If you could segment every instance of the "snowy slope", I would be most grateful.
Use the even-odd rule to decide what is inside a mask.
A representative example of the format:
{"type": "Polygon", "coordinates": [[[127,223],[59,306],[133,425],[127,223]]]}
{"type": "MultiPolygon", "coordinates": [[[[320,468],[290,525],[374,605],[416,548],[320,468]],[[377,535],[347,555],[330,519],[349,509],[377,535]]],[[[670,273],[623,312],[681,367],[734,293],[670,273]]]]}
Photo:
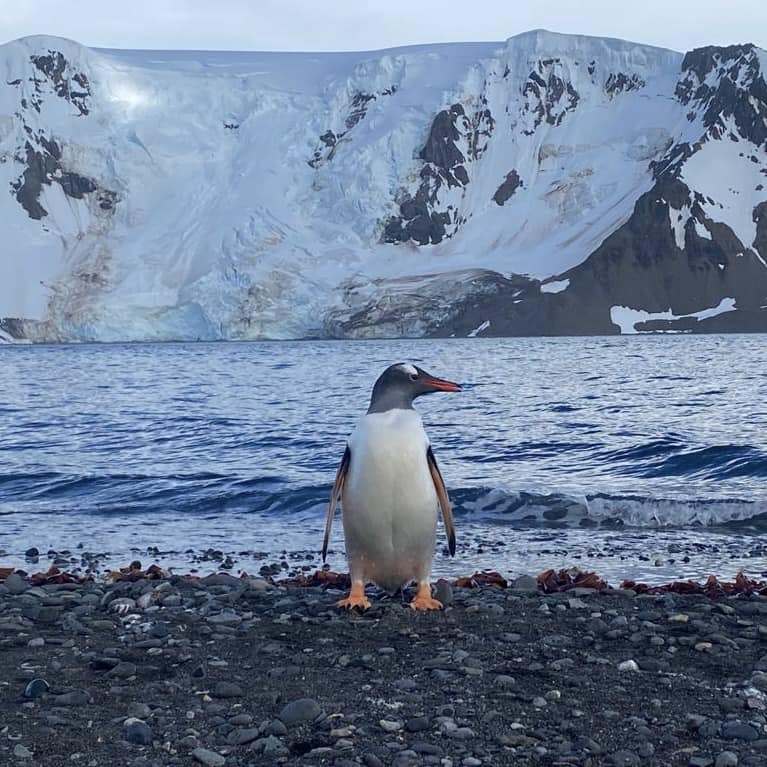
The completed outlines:
{"type": "MultiPolygon", "coordinates": [[[[533,31],[501,43],[438,45],[345,54],[225,53],[91,50],[67,40],[34,36],[0,46],[0,319],[0,339],[25,336],[35,340],[119,340],[410,335],[492,333],[620,332],[612,306],[668,319],[693,315],[711,322],[710,307],[741,308],[741,282],[750,313],[767,303],[767,205],[762,224],[755,212],[764,201],[765,139],[757,126],[765,111],[763,53],[749,46],[696,57],[622,41],[533,31]],[[653,245],[657,263],[642,273],[637,298],[626,294],[634,256],[603,255],[606,244],[634,229],[640,203],[672,182],[687,189],[688,199],[675,207],[665,199],[664,222],[653,245]],[[689,254],[705,239],[732,259],[710,255],[724,287],[699,289],[700,270],[689,254]],[[681,298],[652,287],[683,259],[681,298]],[[722,64],[744,59],[736,74],[722,64]],[[606,258],[616,276],[604,280],[606,258]]],[[[639,234],[621,251],[630,254],[639,234]]]]}

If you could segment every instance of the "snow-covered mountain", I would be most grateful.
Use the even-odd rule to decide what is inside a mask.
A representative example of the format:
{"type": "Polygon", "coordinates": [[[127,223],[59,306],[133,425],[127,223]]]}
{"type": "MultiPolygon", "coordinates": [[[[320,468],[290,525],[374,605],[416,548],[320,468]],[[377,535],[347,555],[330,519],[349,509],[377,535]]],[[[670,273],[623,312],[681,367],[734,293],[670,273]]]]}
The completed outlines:
{"type": "Polygon", "coordinates": [[[113,340],[619,333],[656,330],[767,331],[767,53],[751,45],[699,49],[685,54],[627,42],[533,31],[501,43],[436,45],[360,53],[233,53],[92,50],[66,39],[27,37],[0,48],[0,340],[113,340]]]}

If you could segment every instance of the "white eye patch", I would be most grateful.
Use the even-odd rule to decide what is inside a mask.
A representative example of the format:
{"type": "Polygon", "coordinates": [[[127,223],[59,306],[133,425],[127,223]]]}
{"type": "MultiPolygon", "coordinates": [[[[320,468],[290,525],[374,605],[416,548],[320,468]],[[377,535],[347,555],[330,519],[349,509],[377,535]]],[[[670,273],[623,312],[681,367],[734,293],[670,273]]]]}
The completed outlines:
{"type": "Polygon", "coordinates": [[[400,369],[404,371],[408,375],[417,375],[418,373],[416,369],[413,365],[407,364],[400,365],[400,369]]]}

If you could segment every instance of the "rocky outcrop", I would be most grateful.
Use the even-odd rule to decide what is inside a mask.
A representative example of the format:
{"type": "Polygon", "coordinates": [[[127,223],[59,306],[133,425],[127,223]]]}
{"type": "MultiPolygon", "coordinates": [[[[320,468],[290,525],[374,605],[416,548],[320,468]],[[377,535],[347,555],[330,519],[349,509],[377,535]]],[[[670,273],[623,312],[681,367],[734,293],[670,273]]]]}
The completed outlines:
{"type": "MultiPolygon", "coordinates": [[[[468,111],[464,103],[456,103],[438,113],[433,119],[426,142],[418,156],[423,163],[419,173],[420,182],[415,192],[403,190],[398,200],[398,214],[385,219],[381,240],[386,243],[414,242],[420,245],[434,245],[456,234],[467,218],[455,196],[446,193],[455,188],[464,190],[471,181],[471,168],[484,154],[496,128],[496,119],[489,108],[487,94],[492,86],[490,77],[485,80],[479,96],[468,111]]],[[[541,125],[555,127],[561,124],[566,114],[576,110],[581,97],[568,78],[561,57],[543,57],[538,59],[522,86],[522,103],[518,129],[526,136],[532,136],[541,125]]],[[[503,205],[522,184],[517,170],[512,170],[491,198],[499,205],[503,205]]],[[[510,73],[507,65],[500,78],[505,81],[510,73]]],[[[627,78],[625,87],[633,86],[634,80],[627,78]]],[[[512,120],[512,129],[518,121],[512,120]]]]}
{"type": "Polygon", "coordinates": [[[756,236],[754,242],[754,246],[764,262],[767,263],[767,201],[757,204],[753,211],[752,218],[756,225],[756,236]]]}
{"type": "Polygon", "coordinates": [[[767,269],[757,254],[742,243],[728,226],[708,219],[691,190],[670,174],[651,190],[640,197],[629,220],[612,234],[584,263],[560,276],[569,281],[565,291],[554,294],[529,291],[512,308],[504,311],[495,300],[477,302],[476,314],[491,319],[490,335],[614,334],[620,330],[611,320],[610,309],[615,306],[640,308],[649,313],[672,312],[679,320],[653,320],[636,324],[637,332],[767,332],[767,269]],[[736,310],[700,320],[686,316],[736,297],[736,310]],[[684,226],[684,248],[679,247],[670,221],[683,210],[690,212],[684,226]]]}
{"type": "Polygon", "coordinates": [[[645,82],[640,76],[635,73],[627,75],[622,72],[610,73],[605,84],[605,92],[612,98],[621,93],[640,89],[645,86],[645,82]]]}
{"type": "Polygon", "coordinates": [[[493,195],[493,200],[497,205],[501,206],[512,197],[516,190],[524,185],[516,169],[512,169],[506,176],[502,183],[493,195]]]}
{"type": "Polygon", "coordinates": [[[728,226],[708,219],[688,188],[674,178],[666,178],[638,199],[632,217],[606,240],[584,263],[566,274],[570,281],[572,294],[585,303],[601,306],[608,317],[611,305],[638,308],[650,313],[670,311],[675,315],[681,316],[719,305],[726,298],[737,298],[737,307],[743,309],[758,309],[767,294],[767,270],[756,254],[742,244],[728,226]],[[684,225],[684,249],[679,247],[670,221],[684,209],[689,209],[689,216],[684,225]]]}
{"type": "Polygon", "coordinates": [[[319,138],[320,143],[315,150],[311,158],[307,161],[310,167],[317,168],[332,160],[340,141],[349,141],[349,132],[364,119],[367,114],[370,102],[382,97],[393,95],[398,90],[395,84],[377,93],[367,93],[359,91],[354,93],[349,103],[343,122],[344,128],[336,133],[330,129],[326,130],[319,138]]]}
{"type": "MultiPolygon", "coordinates": [[[[567,281],[567,289],[553,294],[540,291],[540,283],[500,280],[495,293],[471,295],[454,305],[454,311],[433,335],[466,335],[480,322],[491,320],[485,335],[509,336],[544,335],[608,335],[621,332],[611,319],[612,306],[636,307],[650,313],[671,311],[678,319],[651,320],[636,324],[636,332],[767,332],[767,269],[758,254],[744,246],[728,226],[708,219],[692,192],[670,173],[637,201],[633,215],[580,265],[560,276],[567,281]],[[687,316],[737,296],[736,310],[702,319],[687,316]],[[679,247],[670,221],[683,210],[690,212],[684,227],[684,248],[679,247]]],[[[759,207],[760,220],[766,208],[759,207]]]]}
{"type": "Polygon", "coordinates": [[[98,205],[102,211],[111,211],[118,200],[117,192],[100,188],[97,181],[63,167],[61,148],[55,140],[49,140],[42,136],[37,136],[38,148],[29,141],[25,142],[23,161],[25,168],[22,175],[11,185],[17,200],[31,218],[40,220],[49,213],[38,200],[44,185],[58,184],[66,196],[76,199],[82,199],[87,195],[97,192],[98,205]]]}
{"type": "Polygon", "coordinates": [[[419,159],[424,163],[420,172],[420,184],[414,195],[404,192],[399,203],[399,215],[389,217],[384,226],[382,241],[388,243],[414,241],[420,245],[437,244],[455,233],[462,222],[458,206],[449,203],[442,209],[439,198],[442,189],[465,188],[470,182],[467,166],[482,157],[496,122],[483,99],[478,109],[468,115],[462,105],[457,103],[438,113],[432,121],[427,140],[419,154],[419,159]]]}
{"type": "Polygon", "coordinates": [[[328,313],[325,324],[325,333],[333,338],[442,337],[467,334],[482,323],[484,307],[501,307],[504,314],[513,303],[514,298],[522,294],[533,282],[523,277],[508,278],[489,270],[464,270],[442,274],[418,275],[400,279],[350,280],[343,286],[343,307],[328,313]]]}
{"type": "Polygon", "coordinates": [[[767,145],[767,87],[761,67],[759,55],[754,46],[750,44],[726,47],[708,47],[697,49],[686,54],[682,65],[684,73],[676,88],[676,96],[682,103],[691,107],[687,117],[691,122],[700,116],[711,137],[720,138],[728,132],[727,121],[731,117],[738,132],[738,136],[749,141],[758,147],[767,145]]]}
{"type": "Polygon", "coordinates": [[[546,58],[538,61],[536,70],[530,72],[522,90],[525,101],[522,111],[533,116],[532,124],[528,123],[521,130],[526,135],[532,135],[543,122],[551,126],[559,126],[567,113],[575,110],[580,100],[580,96],[570,81],[565,79],[561,70],[561,58],[546,58]]]}
{"type": "Polygon", "coordinates": [[[32,102],[32,106],[39,112],[42,97],[45,92],[44,85],[48,84],[59,97],[72,104],[78,111],[79,115],[88,115],[90,110],[89,101],[91,94],[90,82],[86,74],[71,67],[62,53],[55,50],[48,50],[46,54],[30,56],[30,59],[36,70],[36,74],[30,79],[34,84],[35,97],[32,102]]]}
{"type": "MultiPolygon", "coordinates": [[[[117,193],[100,187],[97,181],[65,166],[61,142],[47,136],[45,132],[34,127],[34,121],[27,115],[30,108],[39,115],[47,95],[51,93],[71,104],[77,111],[78,116],[84,117],[90,114],[91,85],[87,75],[72,66],[61,52],[51,49],[44,54],[32,54],[29,59],[33,67],[33,74],[27,79],[33,86],[31,100],[21,96],[19,100],[20,108],[16,115],[26,136],[24,144],[17,152],[15,160],[25,167],[18,178],[12,182],[11,189],[16,199],[30,218],[39,220],[47,216],[48,212],[39,200],[44,187],[57,183],[68,198],[79,199],[97,192],[99,208],[104,211],[112,210],[118,199],[117,193]]],[[[19,77],[7,84],[17,87],[21,85],[22,81],[19,77]]]]}
{"type": "Polygon", "coordinates": [[[27,328],[24,320],[17,318],[4,318],[0,317],[0,342],[4,342],[9,343],[17,341],[24,341],[27,337],[27,328]]]}

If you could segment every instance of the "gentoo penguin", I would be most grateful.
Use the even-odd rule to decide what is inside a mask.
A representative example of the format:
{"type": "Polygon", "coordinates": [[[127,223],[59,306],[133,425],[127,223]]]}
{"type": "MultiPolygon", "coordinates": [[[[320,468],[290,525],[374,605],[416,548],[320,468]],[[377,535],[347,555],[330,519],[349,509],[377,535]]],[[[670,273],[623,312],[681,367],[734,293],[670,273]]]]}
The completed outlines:
{"type": "Polygon", "coordinates": [[[336,604],[340,607],[365,609],[371,606],[364,592],[366,582],[373,582],[391,593],[413,581],[417,582],[417,592],[410,605],[417,610],[439,609],[443,605],[431,596],[429,578],[436,537],[438,505],[442,510],[450,553],[455,553],[455,535],[452,513],[447,491],[420,417],[413,407],[415,397],[435,392],[459,392],[459,384],[438,378],[411,364],[400,363],[388,367],[375,382],[368,410],[350,436],[332,488],[322,552],[325,561],[336,505],[341,499],[344,534],[351,578],[350,595],[336,604]]]}

